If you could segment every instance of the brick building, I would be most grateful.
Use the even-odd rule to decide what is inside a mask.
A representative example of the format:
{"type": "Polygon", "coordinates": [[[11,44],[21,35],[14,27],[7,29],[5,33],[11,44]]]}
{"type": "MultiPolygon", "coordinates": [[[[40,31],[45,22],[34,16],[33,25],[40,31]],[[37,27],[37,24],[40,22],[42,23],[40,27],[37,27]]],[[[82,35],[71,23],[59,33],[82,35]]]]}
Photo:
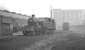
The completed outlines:
{"type": "Polygon", "coordinates": [[[9,32],[10,34],[12,30],[13,32],[13,27],[15,27],[22,26],[27,24],[27,20],[28,16],[19,14],[16,13],[3,10],[0,10],[0,36],[4,35],[8,35],[9,32]],[[27,17],[27,18],[26,19],[26,17],[27,17]]]}
{"type": "Polygon", "coordinates": [[[7,35],[7,34],[11,32],[13,28],[14,22],[13,18],[7,17],[0,15],[0,31],[1,35],[7,35]],[[3,33],[4,34],[2,34],[2,33],[3,33]]]}

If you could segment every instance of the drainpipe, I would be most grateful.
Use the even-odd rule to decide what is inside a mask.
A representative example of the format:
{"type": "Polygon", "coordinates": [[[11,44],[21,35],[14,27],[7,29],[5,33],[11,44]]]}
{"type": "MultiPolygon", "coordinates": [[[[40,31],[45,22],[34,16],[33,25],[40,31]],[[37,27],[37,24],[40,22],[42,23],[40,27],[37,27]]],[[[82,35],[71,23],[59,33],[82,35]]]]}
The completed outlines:
{"type": "Polygon", "coordinates": [[[3,32],[2,27],[3,27],[2,24],[2,17],[4,16],[0,16],[0,36],[2,36],[2,30],[3,32]]]}

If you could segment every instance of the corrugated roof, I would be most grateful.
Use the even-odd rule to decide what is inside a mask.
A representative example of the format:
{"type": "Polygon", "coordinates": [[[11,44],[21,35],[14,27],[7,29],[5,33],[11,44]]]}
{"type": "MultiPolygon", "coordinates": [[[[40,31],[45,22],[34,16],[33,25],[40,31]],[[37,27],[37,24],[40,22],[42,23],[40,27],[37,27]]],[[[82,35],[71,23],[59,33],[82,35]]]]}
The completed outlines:
{"type": "Polygon", "coordinates": [[[26,19],[30,17],[31,16],[24,15],[19,13],[6,11],[7,10],[0,10],[0,15],[3,15],[9,17],[18,18],[22,18],[26,19]]]}

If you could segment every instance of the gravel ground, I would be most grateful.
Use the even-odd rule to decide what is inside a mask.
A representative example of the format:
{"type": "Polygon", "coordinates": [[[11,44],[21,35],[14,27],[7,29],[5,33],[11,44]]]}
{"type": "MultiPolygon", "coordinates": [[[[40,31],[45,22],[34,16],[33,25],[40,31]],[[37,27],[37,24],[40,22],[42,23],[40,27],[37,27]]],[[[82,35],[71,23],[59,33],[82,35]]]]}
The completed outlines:
{"type": "Polygon", "coordinates": [[[79,34],[71,32],[64,32],[60,34],[55,34],[51,36],[46,39],[44,39],[36,43],[34,44],[36,45],[33,45],[29,48],[24,49],[27,50],[79,50],[80,49],[81,50],[85,50],[84,47],[85,49],[85,43],[84,45],[85,41],[85,37],[83,36],[82,38],[82,34],[79,34]],[[83,44],[83,45],[82,46],[82,44],[83,44]],[[51,49],[51,48],[52,48],[53,49],[51,49]],[[82,48],[83,48],[84,49],[82,49],[82,48]]]}
{"type": "Polygon", "coordinates": [[[85,49],[84,45],[85,46],[84,42],[85,44],[85,35],[83,34],[76,33],[72,32],[57,32],[54,34],[42,36],[33,37],[29,37],[29,38],[25,36],[18,36],[13,38],[15,39],[11,42],[12,41],[7,41],[5,42],[7,43],[3,42],[0,41],[0,45],[0,46],[4,46],[6,49],[3,50],[7,50],[6,46],[7,47],[12,46],[11,49],[9,47],[8,50],[80,50],[78,49],[83,50],[85,50],[84,47],[85,49]],[[3,43],[5,44],[3,45],[1,45],[3,43]],[[20,49],[19,47],[20,45],[20,49]]]}
{"type": "Polygon", "coordinates": [[[28,47],[35,43],[36,42],[41,40],[45,38],[45,40],[48,36],[49,35],[45,35],[43,36],[36,36],[32,37],[24,36],[17,36],[11,37],[14,39],[10,40],[0,40],[0,50],[2,49],[5,50],[22,50],[19,48],[25,49],[23,48],[27,46],[28,47]]]}

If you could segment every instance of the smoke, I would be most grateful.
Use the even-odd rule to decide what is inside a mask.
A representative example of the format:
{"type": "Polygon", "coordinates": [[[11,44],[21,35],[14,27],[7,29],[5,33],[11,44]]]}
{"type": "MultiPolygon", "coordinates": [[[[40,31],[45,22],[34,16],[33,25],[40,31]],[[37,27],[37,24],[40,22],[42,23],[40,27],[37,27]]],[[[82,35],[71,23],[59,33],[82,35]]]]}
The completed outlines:
{"type": "Polygon", "coordinates": [[[0,5],[0,10],[8,10],[6,6],[0,5]]]}

